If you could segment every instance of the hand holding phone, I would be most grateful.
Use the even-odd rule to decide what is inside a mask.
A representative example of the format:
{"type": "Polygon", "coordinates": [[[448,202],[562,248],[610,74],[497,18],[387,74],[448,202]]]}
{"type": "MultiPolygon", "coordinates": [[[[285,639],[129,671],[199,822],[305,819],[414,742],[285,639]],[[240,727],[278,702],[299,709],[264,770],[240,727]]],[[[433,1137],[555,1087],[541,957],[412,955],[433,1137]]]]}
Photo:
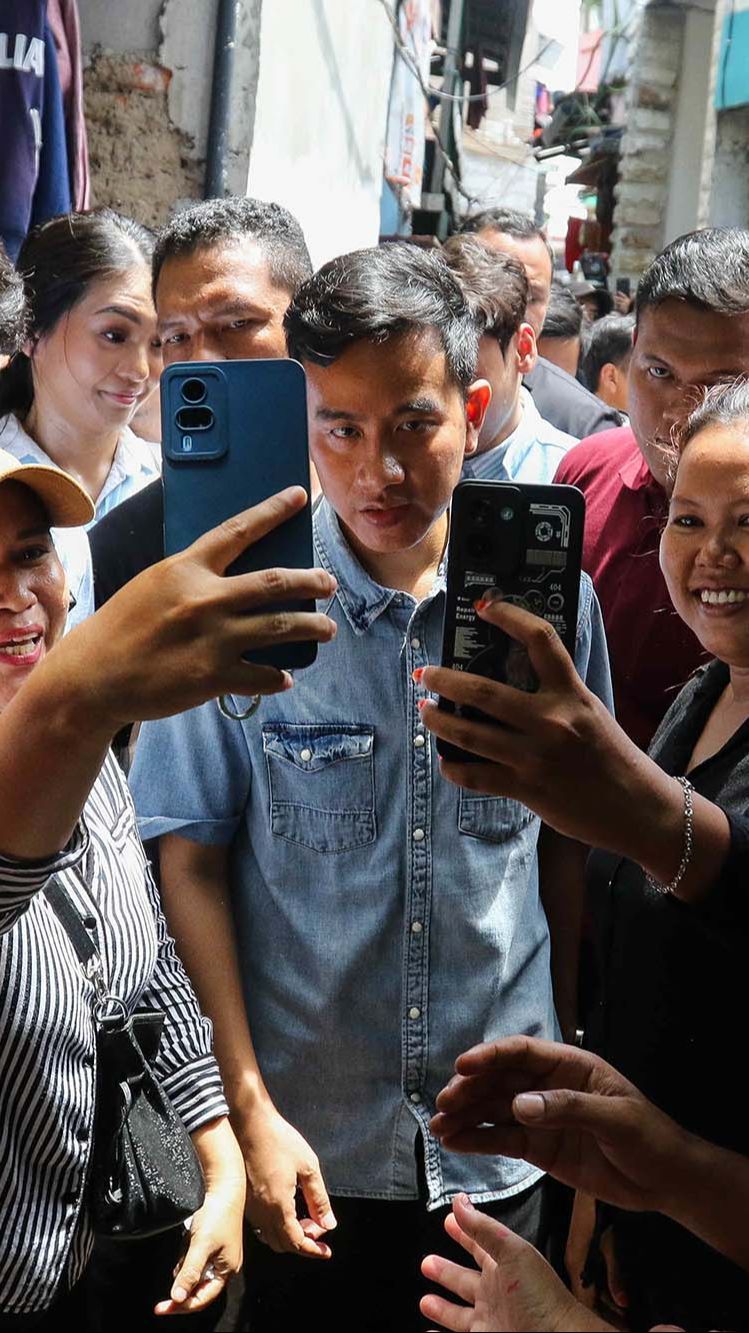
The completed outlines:
{"type": "MultiPolygon", "coordinates": [[[[575,487],[465,481],[454,492],[451,516],[442,661],[444,667],[493,679],[524,691],[534,691],[538,684],[525,648],[478,615],[474,605],[489,591],[553,623],[570,655],[574,654],[578,608],[585,506],[583,496],[575,487]]],[[[444,758],[472,763],[477,757],[439,739],[436,748],[444,758]]],[[[439,709],[455,713],[455,704],[440,697],[439,709]]],[[[466,708],[462,716],[483,718],[477,710],[466,708]]]]}
{"type": "MultiPolygon", "coordinates": [[[[307,425],[306,381],[303,369],[295,360],[256,360],[173,364],[165,369],[161,381],[163,440],[164,531],[166,555],[182,551],[214,527],[293,485],[302,485],[308,497],[306,506],[242,553],[226,572],[231,575],[278,569],[311,569],[313,553],[307,425]]],[[[316,660],[316,642],[280,643],[246,652],[246,661],[286,669],[300,669],[316,660]]],[[[270,607],[271,612],[315,612],[314,603],[280,598],[270,607]]]]}

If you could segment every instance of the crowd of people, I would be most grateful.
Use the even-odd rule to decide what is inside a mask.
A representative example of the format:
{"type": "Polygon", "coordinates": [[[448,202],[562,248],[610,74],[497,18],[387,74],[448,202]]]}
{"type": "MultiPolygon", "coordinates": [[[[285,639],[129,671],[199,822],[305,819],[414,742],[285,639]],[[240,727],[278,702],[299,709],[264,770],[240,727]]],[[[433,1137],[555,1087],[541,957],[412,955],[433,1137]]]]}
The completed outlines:
{"type": "Polygon", "coordinates": [[[312,266],[299,223],[279,204],[228,198],[187,207],[156,235],[106,209],[54,219],[30,233],[14,266],[0,255],[0,696],[0,1216],[0,1328],[146,1328],[170,1313],[214,1329],[232,1276],[244,1272],[235,1328],[550,1329],[749,1327],[748,1139],[741,1095],[726,1086],[740,1047],[749,850],[749,321],[749,232],[712,228],[674,240],[641,277],[633,314],[609,314],[586,326],[541,229],[510,209],[477,213],[438,250],[391,242],[312,266]],[[239,553],[303,509],[309,497],[293,486],[165,560],[157,382],[164,364],[292,356],[306,370],[315,568],[227,575],[239,553]],[[544,620],[479,589],[477,614],[525,647],[539,684],[534,693],[440,666],[451,495],[461,479],[577,485],[588,506],[574,656],[544,620]],[[95,993],[50,902],[50,883],[61,885],[98,944],[108,987],[128,1013],[164,1012],[155,1071],[192,1137],[206,1182],[206,1199],[187,1227],[128,1243],[97,1237],[88,1202],[97,1093],[95,993]],[[247,650],[315,640],[317,661],[297,674],[245,661],[247,650]],[[437,739],[469,751],[473,762],[438,759],[437,739]],[[277,614],[279,597],[317,609],[277,614]]]}

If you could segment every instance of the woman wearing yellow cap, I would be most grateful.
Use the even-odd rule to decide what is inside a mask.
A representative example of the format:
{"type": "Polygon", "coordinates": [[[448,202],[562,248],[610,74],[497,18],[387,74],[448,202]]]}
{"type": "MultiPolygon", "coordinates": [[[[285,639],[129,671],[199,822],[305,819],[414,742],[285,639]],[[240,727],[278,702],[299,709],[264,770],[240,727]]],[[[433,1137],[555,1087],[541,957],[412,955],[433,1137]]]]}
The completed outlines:
{"type": "MultiPolygon", "coordinates": [[[[273,498],[132,581],[103,610],[63,638],[70,592],[49,530],[88,523],[94,509],[87,494],[70,476],[54,467],[24,464],[0,449],[0,1329],[83,1325],[81,1283],[93,1242],[88,1196],[96,1093],[95,992],[45,892],[54,877],[98,944],[106,987],[128,1013],[162,1011],[166,1017],[154,1071],[193,1138],[206,1180],[206,1200],[195,1216],[177,1275],[164,1274],[164,1298],[156,1313],[199,1310],[215,1298],[241,1262],[241,1224],[245,1187],[243,1160],[231,1132],[220,1077],[211,1050],[211,1033],[169,937],[140,840],[127,787],[108,746],[120,727],[131,720],[164,716],[223,694],[272,694],[293,685],[287,673],[245,662],[242,653],[273,642],[331,638],[334,624],[321,614],[290,615],[282,625],[262,608],[279,597],[279,579],[290,601],[330,596],[335,582],[322,570],[224,577],[224,571],[242,550],[300,509],[306,500],[299,487],[273,498]]],[[[12,350],[22,314],[11,273],[0,256],[0,353],[12,350]]]]}

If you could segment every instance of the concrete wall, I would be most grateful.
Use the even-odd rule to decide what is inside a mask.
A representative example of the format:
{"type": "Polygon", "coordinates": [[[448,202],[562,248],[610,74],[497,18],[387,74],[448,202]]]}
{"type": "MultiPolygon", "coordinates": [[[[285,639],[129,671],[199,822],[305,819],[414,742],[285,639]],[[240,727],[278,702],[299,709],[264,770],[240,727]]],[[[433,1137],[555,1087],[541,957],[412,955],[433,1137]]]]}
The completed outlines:
{"type": "Polygon", "coordinates": [[[627,276],[635,283],[664,243],[672,161],[671,151],[675,132],[686,13],[677,4],[665,8],[649,6],[643,11],[639,33],[631,48],[632,56],[625,108],[625,130],[622,141],[614,218],[611,263],[613,277],[627,276]]]}
{"type": "Polygon", "coordinates": [[[392,30],[377,0],[264,0],[260,36],[260,67],[247,192],[258,197],[278,200],[293,211],[302,224],[316,265],[335,255],[377,242],[387,113],[393,56],[392,30]]]}
{"type": "Polygon", "coordinates": [[[722,112],[718,118],[718,133],[713,167],[710,221],[711,225],[749,227],[749,106],[722,112]]]}
{"type": "MultiPolygon", "coordinates": [[[[217,0],[79,0],[85,68],[84,80],[94,203],[112,205],[154,226],[162,222],[179,202],[202,197],[217,0]]],[[[229,190],[244,194],[252,130],[259,50],[260,0],[238,0],[239,23],[228,165],[229,190]]]]}
{"type": "Polygon", "coordinates": [[[704,0],[702,6],[690,6],[685,15],[681,65],[676,106],[666,213],[664,221],[663,243],[667,244],[676,237],[703,224],[701,198],[703,163],[706,152],[712,152],[715,120],[714,104],[710,95],[713,35],[715,23],[714,9],[704,0]]]}
{"type": "Polygon", "coordinates": [[[715,114],[721,35],[727,0],[704,0],[699,6],[687,0],[682,4],[650,5],[644,9],[639,35],[632,52],[616,208],[612,256],[613,276],[626,275],[636,280],[656,253],[676,236],[711,223],[749,223],[747,171],[749,163],[746,116],[740,111],[715,114]]]}

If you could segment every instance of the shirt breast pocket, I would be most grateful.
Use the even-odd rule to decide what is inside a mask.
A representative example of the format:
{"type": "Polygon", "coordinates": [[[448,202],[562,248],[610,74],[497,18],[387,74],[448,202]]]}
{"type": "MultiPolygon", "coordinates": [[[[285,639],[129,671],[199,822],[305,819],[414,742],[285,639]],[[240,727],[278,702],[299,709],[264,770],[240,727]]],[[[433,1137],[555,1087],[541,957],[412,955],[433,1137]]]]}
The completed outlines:
{"type": "Polygon", "coordinates": [[[507,842],[528,827],[535,818],[533,812],[518,802],[509,798],[475,796],[464,789],[460,789],[459,798],[458,825],[461,833],[478,838],[499,843],[507,842]]]}
{"type": "Polygon", "coordinates": [[[373,842],[376,835],[374,792],[374,728],[355,724],[301,724],[280,723],[263,725],[263,744],[269,784],[271,830],[274,835],[321,853],[339,853],[363,847],[373,842]]]}

